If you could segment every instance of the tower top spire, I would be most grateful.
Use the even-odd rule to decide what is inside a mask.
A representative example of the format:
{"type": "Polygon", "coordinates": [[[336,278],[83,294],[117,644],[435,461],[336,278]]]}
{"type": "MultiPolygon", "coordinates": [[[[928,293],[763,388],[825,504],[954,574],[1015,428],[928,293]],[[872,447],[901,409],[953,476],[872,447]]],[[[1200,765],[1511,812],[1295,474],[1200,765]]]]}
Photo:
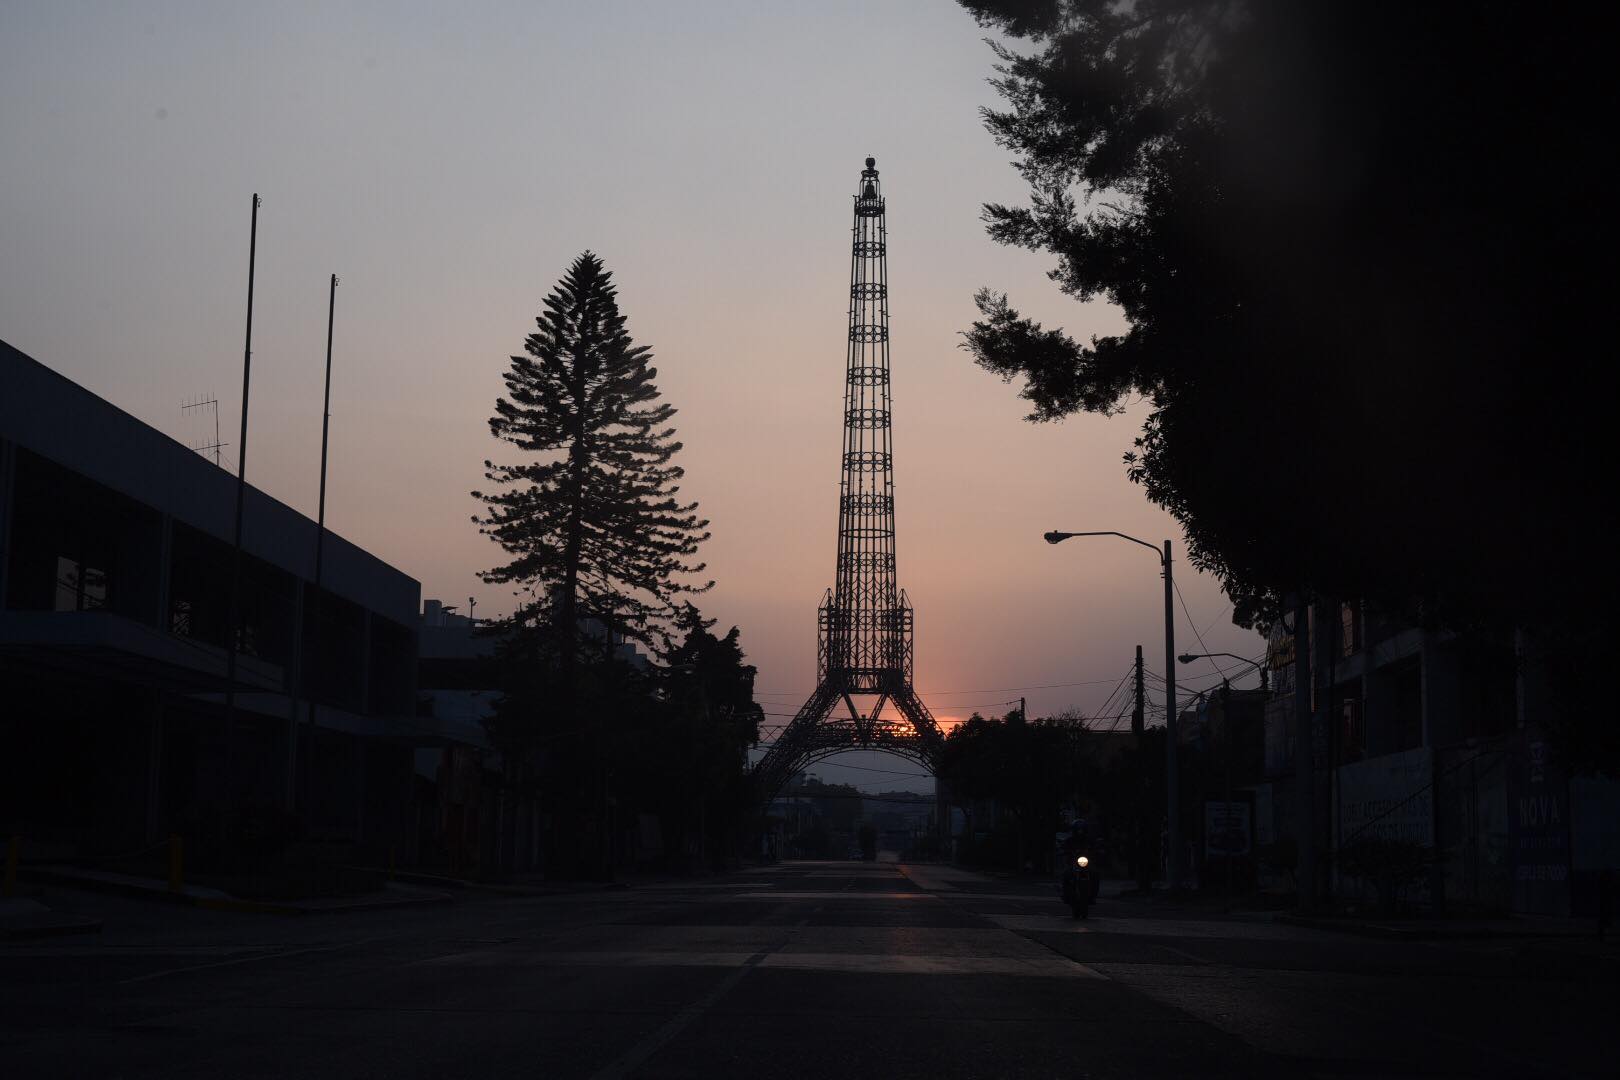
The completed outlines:
{"type": "Polygon", "coordinates": [[[878,186],[878,171],[875,167],[875,157],[868,156],[865,160],[865,167],[861,175],[862,179],[856,203],[863,213],[870,215],[880,212],[882,207],[881,193],[878,186]]]}

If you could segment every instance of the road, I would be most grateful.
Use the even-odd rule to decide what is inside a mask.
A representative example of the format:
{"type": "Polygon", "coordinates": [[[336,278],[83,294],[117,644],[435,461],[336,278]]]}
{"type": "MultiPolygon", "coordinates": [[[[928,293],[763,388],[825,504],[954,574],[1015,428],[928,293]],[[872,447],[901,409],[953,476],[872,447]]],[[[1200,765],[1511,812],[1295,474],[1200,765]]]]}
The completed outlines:
{"type": "Polygon", "coordinates": [[[1149,910],[1106,895],[1086,922],[1072,921],[1044,885],[993,880],[946,867],[851,863],[792,863],[728,877],[550,897],[467,897],[445,906],[297,918],[193,910],[90,894],[51,897],[106,919],[102,936],[0,943],[0,1073],[8,1080],[36,1077],[853,1077],[1500,1076],[1609,1075],[1616,1050],[1613,986],[1583,961],[1560,964],[1523,943],[1428,944],[1378,941],[1242,918],[1149,910]]]}

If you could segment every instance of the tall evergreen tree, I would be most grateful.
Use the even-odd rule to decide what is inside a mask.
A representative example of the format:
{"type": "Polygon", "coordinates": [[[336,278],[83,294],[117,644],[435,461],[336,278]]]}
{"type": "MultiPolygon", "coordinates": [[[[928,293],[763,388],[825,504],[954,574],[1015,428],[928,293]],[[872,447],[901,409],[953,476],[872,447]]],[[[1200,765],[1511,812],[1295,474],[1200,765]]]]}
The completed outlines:
{"type": "Polygon", "coordinates": [[[558,663],[561,694],[569,707],[576,691],[574,672],[585,649],[610,648],[613,631],[649,645],[665,643],[676,597],[712,587],[691,581],[706,565],[694,560],[699,546],[709,535],[694,503],[678,498],[684,470],[671,462],[681,446],[670,423],[676,409],[660,400],[649,348],[635,345],[625,327],[611,275],[597,256],[587,251],[577,258],[547,298],[521,355],[514,356],[489,426],[493,435],[521,451],[526,459],[512,465],[485,461],[486,478],[500,486],[491,493],[475,492],[487,511],[473,520],[514,558],[481,574],[486,583],[513,584],[520,603],[503,628],[510,635],[531,640],[558,663]],[[584,631],[585,620],[595,620],[606,629],[606,642],[584,631]]]}

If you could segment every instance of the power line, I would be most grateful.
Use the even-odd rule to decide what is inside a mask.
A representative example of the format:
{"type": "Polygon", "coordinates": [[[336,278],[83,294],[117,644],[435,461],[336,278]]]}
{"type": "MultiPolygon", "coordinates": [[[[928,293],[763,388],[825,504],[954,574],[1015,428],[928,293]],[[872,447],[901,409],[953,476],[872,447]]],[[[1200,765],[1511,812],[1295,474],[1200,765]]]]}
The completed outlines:
{"type": "MultiPolygon", "coordinates": [[[[962,694],[1013,692],[1029,690],[1066,688],[1080,686],[1108,684],[1111,680],[1107,678],[1064,683],[990,688],[937,690],[923,692],[919,691],[917,696],[925,698],[962,694]]],[[[808,692],[803,695],[797,692],[785,691],[757,691],[755,695],[778,696],[807,696],[808,692]]]]}
{"type": "Polygon", "coordinates": [[[1225,680],[1225,672],[1210,654],[1210,651],[1189,611],[1178,583],[1172,579],[1172,585],[1187,621],[1205,654],[1202,658],[1208,661],[1225,680]]]}
{"type": "Polygon", "coordinates": [[[1221,610],[1217,615],[1204,629],[1206,633],[1213,628],[1227,612],[1232,611],[1232,604],[1228,603],[1221,610]]]}

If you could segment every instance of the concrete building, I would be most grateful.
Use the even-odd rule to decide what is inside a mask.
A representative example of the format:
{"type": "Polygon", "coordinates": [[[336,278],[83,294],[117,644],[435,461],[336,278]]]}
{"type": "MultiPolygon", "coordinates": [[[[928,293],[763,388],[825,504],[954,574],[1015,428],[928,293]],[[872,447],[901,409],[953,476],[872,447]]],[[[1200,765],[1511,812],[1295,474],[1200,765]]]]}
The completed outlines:
{"type": "MultiPolygon", "coordinates": [[[[1620,782],[1600,777],[1573,777],[1557,763],[1541,727],[1553,706],[1544,673],[1521,655],[1514,641],[1423,630],[1344,600],[1318,603],[1310,609],[1310,679],[1315,806],[1312,814],[1323,887],[1340,899],[1372,902],[1381,896],[1352,851],[1376,840],[1386,856],[1420,852],[1421,871],[1409,873],[1399,899],[1415,907],[1553,914],[1596,914],[1601,876],[1619,867],[1620,782]]],[[[1296,764],[1295,639],[1291,624],[1274,630],[1268,651],[1273,690],[1264,707],[1264,778],[1252,786],[1256,851],[1276,883],[1288,878],[1301,815],[1296,764]]]]}
{"type": "Polygon", "coordinates": [[[335,846],[355,859],[408,861],[414,841],[411,759],[416,746],[443,736],[416,716],[417,581],[336,535],[325,536],[323,587],[314,586],[316,523],[254,487],[245,492],[235,724],[227,731],[224,720],[235,482],[232,474],[0,341],[0,711],[0,825],[23,836],[28,854],[88,855],[131,851],[180,833],[195,860],[220,859],[288,829],[335,846]]]}

